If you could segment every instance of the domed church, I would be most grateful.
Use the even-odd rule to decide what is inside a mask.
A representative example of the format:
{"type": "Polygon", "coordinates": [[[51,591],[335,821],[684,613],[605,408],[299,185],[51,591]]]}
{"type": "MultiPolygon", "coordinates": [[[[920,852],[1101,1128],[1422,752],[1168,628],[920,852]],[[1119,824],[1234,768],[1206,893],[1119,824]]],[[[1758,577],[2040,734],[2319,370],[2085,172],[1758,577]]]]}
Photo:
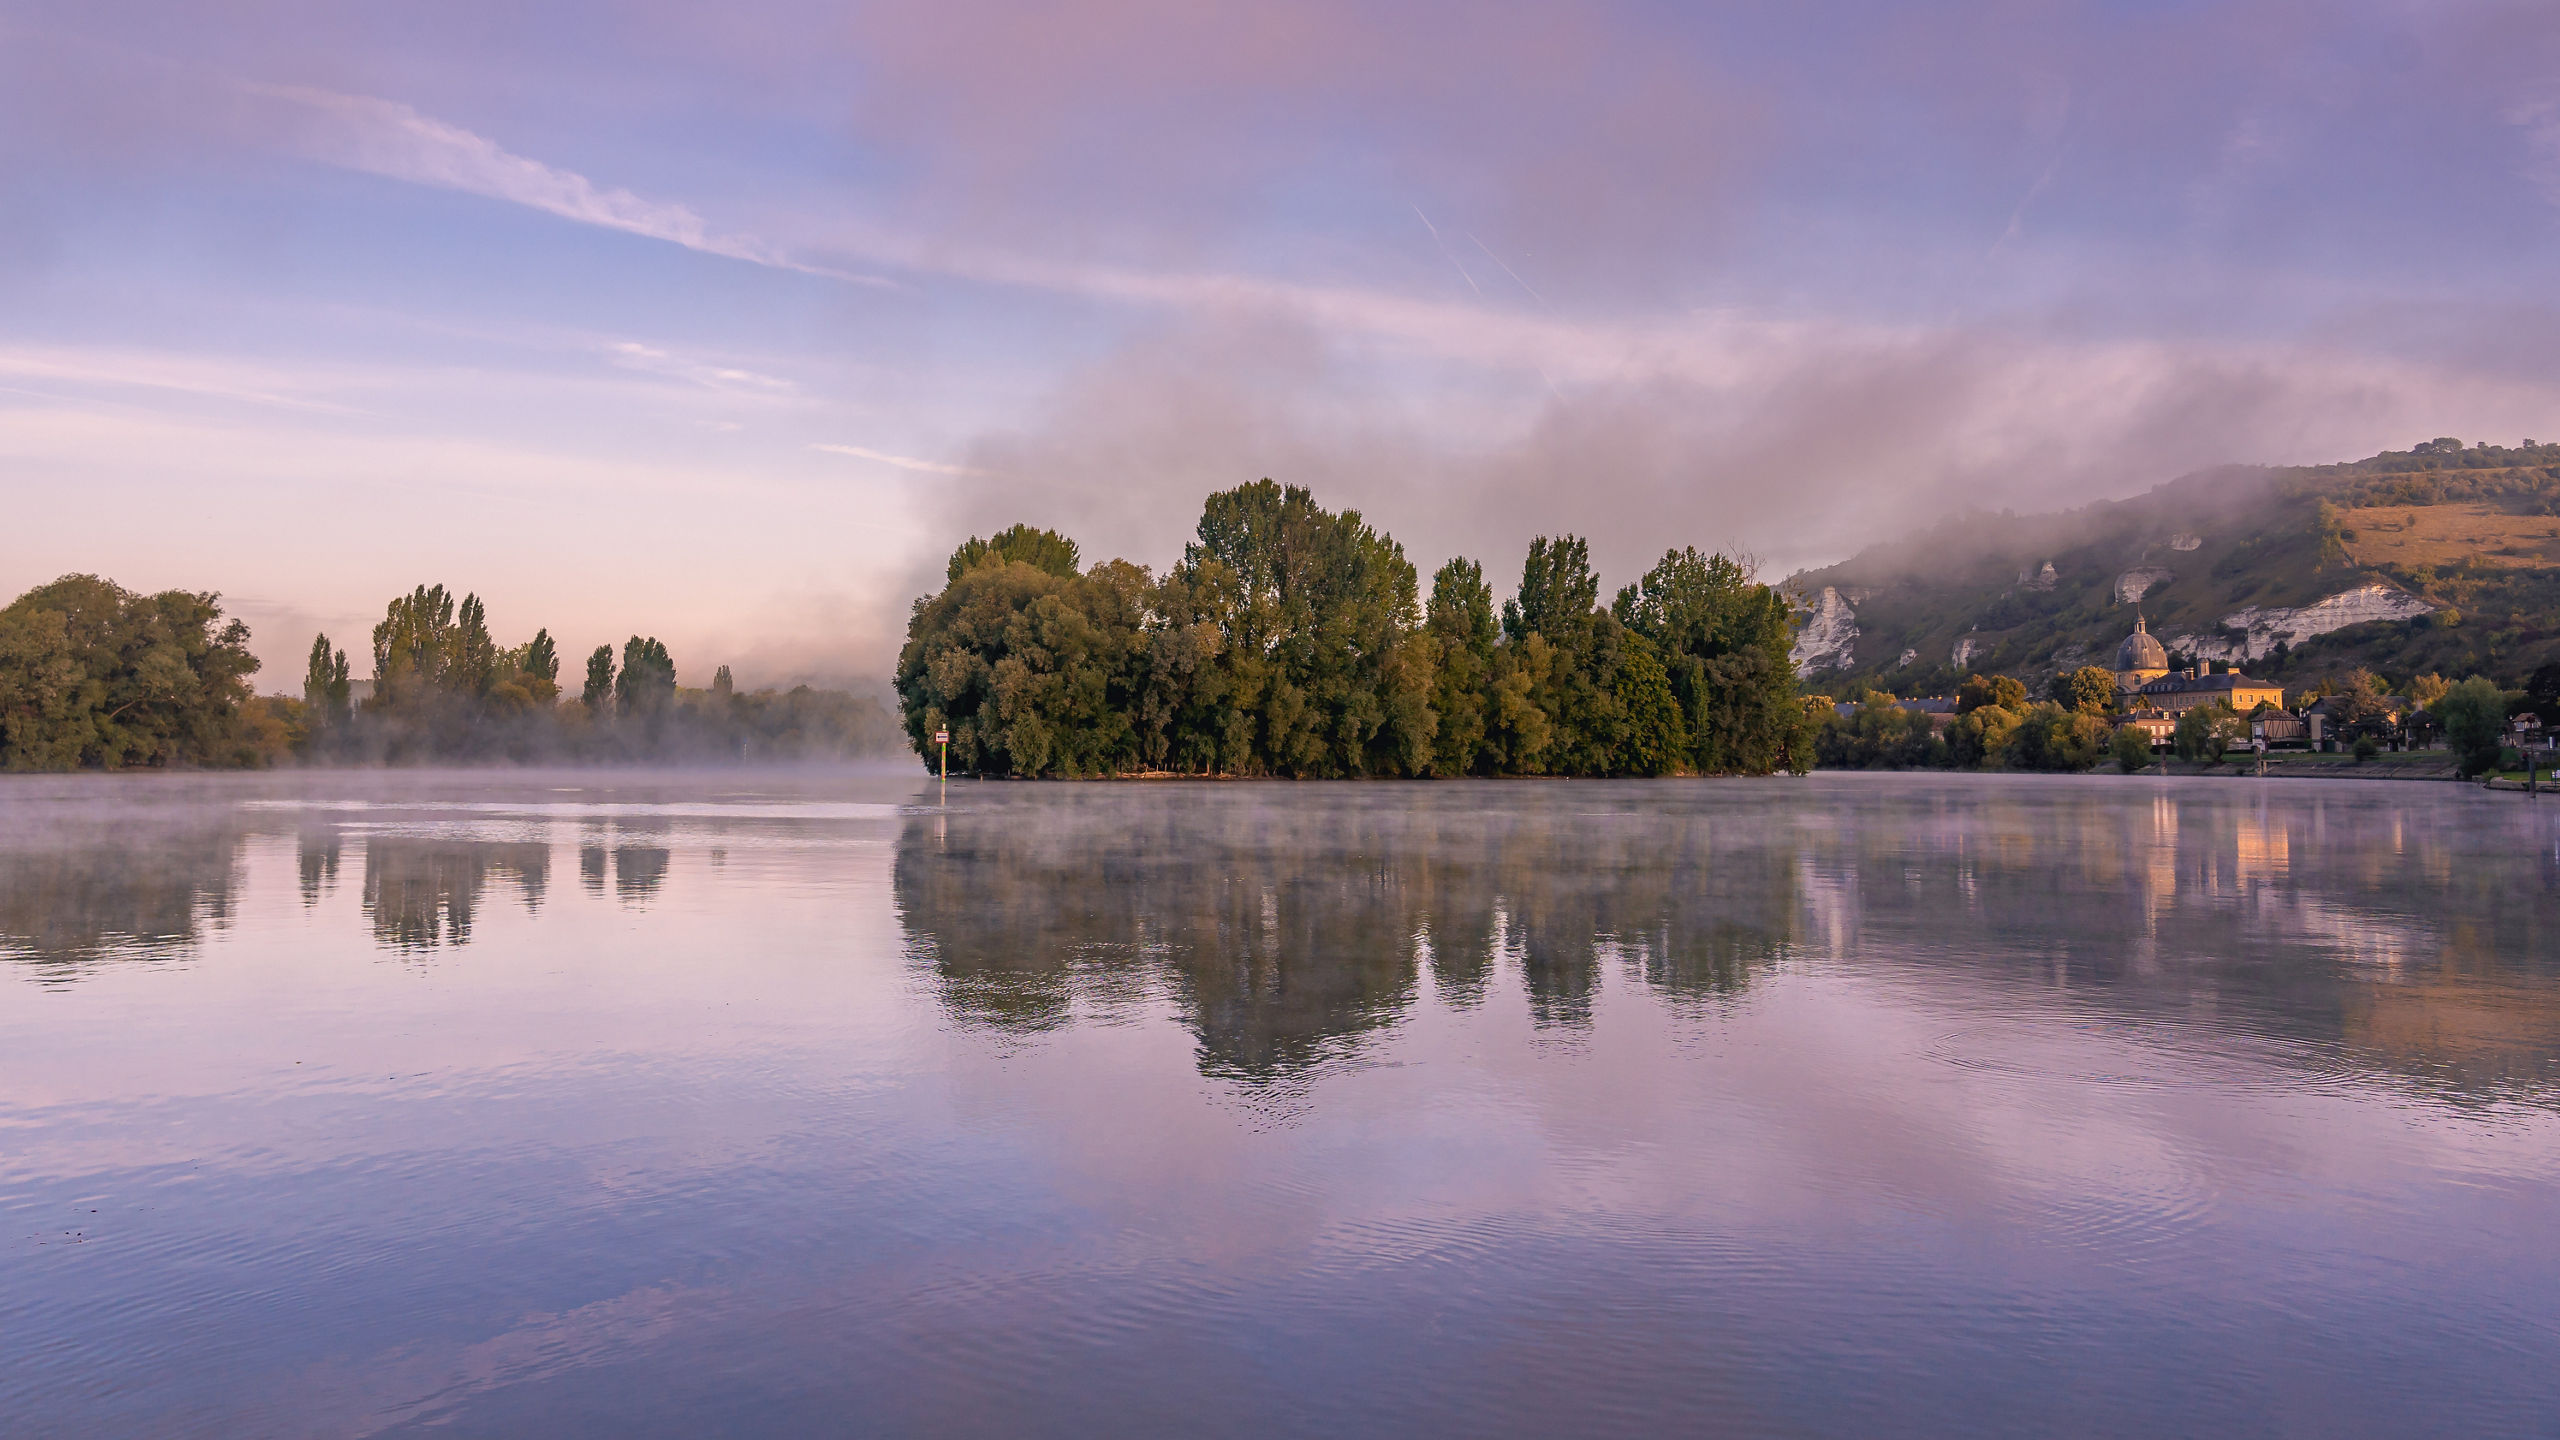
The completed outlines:
{"type": "Polygon", "coordinates": [[[2168,653],[2162,643],[2148,633],[2146,620],[2138,614],[2134,631],[2120,646],[2115,662],[2116,684],[2119,692],[2137,691],[2145,684],[2165,677],[2169,671],[2168,653]]]}

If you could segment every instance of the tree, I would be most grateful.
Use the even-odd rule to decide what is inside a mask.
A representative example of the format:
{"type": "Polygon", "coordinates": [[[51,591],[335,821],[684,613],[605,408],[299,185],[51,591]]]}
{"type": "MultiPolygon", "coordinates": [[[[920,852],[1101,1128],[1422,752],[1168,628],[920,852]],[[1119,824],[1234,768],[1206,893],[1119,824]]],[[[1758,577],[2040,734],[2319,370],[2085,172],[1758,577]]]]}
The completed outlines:
{"type": "Polygon", "coordinates": [[[499,653],[487,626],[485,606],[474,593],[465,596],[459,608],[450,642],[449,683],[459,694],[476,699],[485,697],[498,679],[499,653]]]}
{"type": "Polygon", "coordinates": [[[1433,761],[1430,646],[1420,634],[1417,574],[1397,543],[1369,527],[1356,512],[1327,513],[1304,488],[1265,480],[1208,496],[1196,534],[1164,586],[1165,621],[1176,626],[1207,626],[1215,648],[1195,678],[1180,748],[1193,763],[1232,773],[1315,777],[1427,773],[1433,761]]]}
{"type": "Polygon", "coordinates": [[[2230,744],[2246,733],[2237,715],[2227,706],[2215,702],[2193,706],[2179,715],[2173,737],[2173,749],[2179,758],[2193,762],[2218,763],[2230,744]]]}
{"type": "Polygon", "coordinates": [[[1018,523],[990,537],[970,539],[957,547],[947,562],[946,579],[954,582],[967,570],[986,563],[1020,563],[1061,578],[1073,578],[1080,573],[1080,552],[1077,543],[1056,532],[1018,523]]]}
{"type": "Polygon", "coordinates": [[[1994,706],[2011,711],[2023,710],[2027,699],[2024,684],[2009,676],[1973,674],[1967,677],[1959,689],[1958,700],[1958,714],[1967,714],[1987,706],[1994,706]]]}
{"type": "MultiPolygon", "coordinates": [[[[945,591],[918,601],[895,678],[907,731],[919,754],[931,754],[930,733],[950,729],[952,762],[968,772],[1031,776],[1109,774],[1141,767],[1146,758],[1148,705],[1147,684],[1152,643],[1145,626],[1154,589],[1143,569],[1114,560],[1086,575],[1067,575],[998,553],[955,568],[945,591]]],[[[1073,544],[1053,535],[1037,554],[1054,557],[1073,544]]]]}
{"type": "Polygon", "coordinates": [[[1613,692],[1625,719],[1607,770],[1613,774],[1648,777],[1663,775],[1681,769],[1688,758],[1689,737],[1685,714],[1651,642],[1639,634],[1626,634],[1613,677],[1613,692]]]}
{"type": "Polygon", "coordinates": [[[2103,716],[2111,712],[2114,706],[2116,689],[2114,673],[2094,666],[2085,666],[2070,672],[2056,674],[2048,688],[2048,698],[2065,709],[2088,715],[2103,716]]]}
{"type": "Polygon", "coordinates": [[[1986,704],[1961,713],[1949,729],[1947,736],[1950,763],[1960,768],[1996,768],[2002,761],[2014,733],[2021,722],[2026,708],[2022,698],[2017,708],[1986,704]]]}
{"type": "Polygon", "coordinates": [[[1492,768],[1497,759],[1488,748],[1488,711],[1492,704],[1498,630],[1490,589],[1477,562],[1461,557],[1446,562],[1434,576],[1423,627],[1433,647],[1434,679],[1431,704],[1438,720],[1433,743],[1433,773],[1462,776],[1492,768]]]}
{"type": "Polygon", "coordinates": [[[2117,727],[2111,746],[2112,754],[2121,772],[2130,775],[2149,767],[2153,759],[2153,749],[2150,736],[2137,725],[2128,724],[2117,727]]]}
{"type": "Polygon", "coordinates": [[[2049,702],[2038,702],[2026,711],[2008,737],[2004,759],[2012,769],[2077,773],[2094,768],[2110,751],[2111,732],[2103,719],[2049,702]]]}
{"type": "Polygon", "coordinates": [[[308,658],[303,689],[306,731],[314,741],[343,732],[351,717],[349,661],[344,649],[333,649],[325,633],[316,636],[308,658]]]}
{"type": "Polygon", "coordinates": [[[1900,769],[1943,764],[1949,759],[1949,745],[1936,734],[1928,716],[1905,708],[1889,694],[1871,690],[1860,696],[1853,711],[1844,717],[1835,710],[1825,718],[1814,740],[1816,756],[1825,768],[1900,769]]]}
{"type": "Polygon", "coordinates": [[[717,701],[724,703],[734,698],[735,692],[734,682],[729,667],[725,664],[718,667],[715,673],[710,691],[717,701]]]}
{"type": "Polygon", "coordinates": [[[1769,773],[1811,740],[1790,657],[1794,629],[1785,597],[1758,581],[1744,562],[1685,548],[1667,551],[1651,571],[1617,593],[1611,617],[1656,646],[1690,733],[1690,765],[1704,773],[1769,773]]]}
{"type": "Polygon", "coordinates": [[[2560,725],[2560,662],[2550,662],[2538,667],[2525,683],[2525,694],[2534,711],[2548,725],[2560,725]]]}
{"type": "Polygon", "coordinates": [[[671,706],[676,689],[676,670],[665,646],[655,638],[633,635],[627,640],[622,652],[620,670],[612,681],[616,711],[621,720],[656,724],[671,706]]]}
{"type": "Polygon", "coordinates": [[[615,688],[615,668],[613,647],[607,644],[599,646],[588,658],[581,701],[592,717],[603,718],[608,714],[615,688]]]}
{"type": "Polygon", "coordinates": [[[447,668],[454,657],[453,600],[441,584],[431,587],[420,584],[409,596],[397,597],[388,604],[384,618],[373,630],[374,689],[368,705],[384,710],[423,704],[445,684],[447,668]]]}
{"type": "Polygon", "coordinates": [[[20,770],[243,763],[237,744],[250,676],[259,664],[248,651],[249,629],[237,620],[224,621],[218,595],[171,590],[148,596],[127,591],[97,576],[71,575],[31,590],[0,611],[0,764],[20,770]]]}
{"type": "Polygon", "coordinates": [[[2467,778],[2494,769],[2502,757],[2506,736],[2508,709],[2504,693],[2487,679],[2475,675],[2450,688],[2431,709],[2443,727],[2455,755],[2459,772],[2467,778]]]}
{"type": "Polygon", "coordinates": [[[2394,712],[2380,691],[2353,682],[2349,686],[2328,700],[2329,712],[2341,738],[2348,740],[2363,753],[2366,746],[2376,746],[2397,737],[2399,727],[2394,712]]]}

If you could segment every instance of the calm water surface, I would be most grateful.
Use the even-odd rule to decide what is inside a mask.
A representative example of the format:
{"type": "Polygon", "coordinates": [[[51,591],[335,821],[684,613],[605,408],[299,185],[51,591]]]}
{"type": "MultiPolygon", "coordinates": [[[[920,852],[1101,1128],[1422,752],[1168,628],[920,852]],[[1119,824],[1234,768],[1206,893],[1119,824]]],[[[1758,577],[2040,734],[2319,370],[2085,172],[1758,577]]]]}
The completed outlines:
{"type": "Polygon", "coordinates": [[[1883,777],[1651,784],[920,786],[902,779],[572,775],[9,781],[0,808],[0,1434],[35,1436],[1559,1435],[2555,1435],[2560,1421],[2560,804],[2421,784],[1883,777]]]}

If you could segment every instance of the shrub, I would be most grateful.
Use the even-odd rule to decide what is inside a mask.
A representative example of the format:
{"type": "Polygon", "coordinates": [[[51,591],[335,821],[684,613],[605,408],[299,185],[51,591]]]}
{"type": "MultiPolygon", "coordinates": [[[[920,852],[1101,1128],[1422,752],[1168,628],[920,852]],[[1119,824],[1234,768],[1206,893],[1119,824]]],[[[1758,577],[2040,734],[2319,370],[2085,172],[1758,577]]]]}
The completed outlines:
{"type": "Polygon", "coordinates": [[[2132,774],[2148,767],[2152,762],[2152,746],[2148,734],[2135,725],[2124,725],[2117,728],[2112,744],[2112,755],[2122,774],[2132,774]]]}

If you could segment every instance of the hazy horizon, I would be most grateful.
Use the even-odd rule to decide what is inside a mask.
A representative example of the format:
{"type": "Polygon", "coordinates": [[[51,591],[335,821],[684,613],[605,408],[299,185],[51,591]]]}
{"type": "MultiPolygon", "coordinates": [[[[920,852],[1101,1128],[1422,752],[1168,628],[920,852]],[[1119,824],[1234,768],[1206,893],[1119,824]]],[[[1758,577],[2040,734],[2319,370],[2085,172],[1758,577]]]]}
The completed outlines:
{"type": "Polygon", "coordinates": [[[256,633],[260,690],[291,689],[315,628],[358,651],[388,597],[424,582],[482,594],[502,643],[547,626],[570,656],[636,632],[666,639],[689,686],[728,663],[743,685],[885,675],[908,612],[957,539],[1022,519],[1159,569],[1177,556],[1206,492],[1268,475],[1367,514],[1424,568],[1469,553],[1506,589],[1533,534],[1580,531],[1612,585],[1673,542],[1746,551],[1784,575],[1963,506],[2059,509],[2215,464],[2339,461],[2439,434],[2505,442],[2559,432],[2560,18],[2538,4],[1879,7],[1494,9],[1325,3],[1266,13],[1135,3],[441,8],[409,15],[286,2],[241,9],[38,2],[0,21],[0,446],[15,521],[0,573],[8,595],[74,570],[142,589],[216,589],[256,633]]]}

